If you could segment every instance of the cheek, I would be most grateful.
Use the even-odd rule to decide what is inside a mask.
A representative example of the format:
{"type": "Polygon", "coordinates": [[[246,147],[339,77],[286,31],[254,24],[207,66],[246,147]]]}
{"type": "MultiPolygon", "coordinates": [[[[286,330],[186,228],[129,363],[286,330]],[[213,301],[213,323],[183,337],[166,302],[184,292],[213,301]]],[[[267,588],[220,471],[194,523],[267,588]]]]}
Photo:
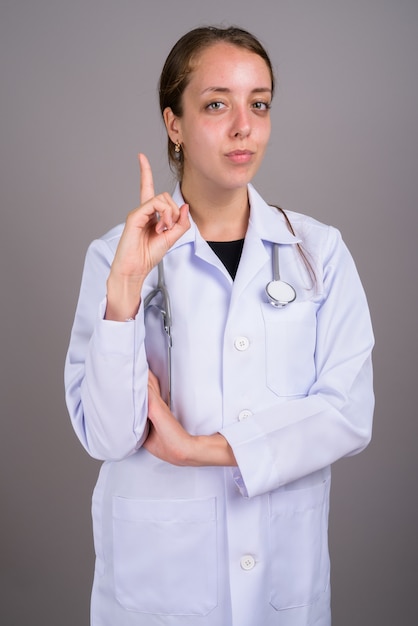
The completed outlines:
{"type": "Polygon", "coordinates": [[[194,162],[198,162],[204,156],[207,151],[208,146],[204,136],[200,134],[200,135],[189,136],[185,138],[183,147],[185,159],[189,158],[194,162]]]}
{"type": "Polygon", "coordinates": [[[260,153],[261,152],[263,156],[265,152],[266,151],[269,140],[270,139],[271,131],[270,125],[266,126],[260,127],[257,135],[257,141],[259,149],[260,153]]]}
{"type": "Polygon", "coordinates": [[[269,117],[268,119],[264,120],[262,124],[261,123],[258,130],[259,132],[260,141],[264,141],[267,143],[270,137],[271,131],[271,121],[269,117]]]}
{"type": "Polygon", "coordinates": [[[219,144],[219,140],[221,133],[219,127],[209,123],[202,123],[198,126],[194,127],[193,131],[187,133],[184,138],[185,147],[187,147],[189,154],[194,154],[198,157],[200,153],[207,159],[209,147],[216,146],[219,144]]]}

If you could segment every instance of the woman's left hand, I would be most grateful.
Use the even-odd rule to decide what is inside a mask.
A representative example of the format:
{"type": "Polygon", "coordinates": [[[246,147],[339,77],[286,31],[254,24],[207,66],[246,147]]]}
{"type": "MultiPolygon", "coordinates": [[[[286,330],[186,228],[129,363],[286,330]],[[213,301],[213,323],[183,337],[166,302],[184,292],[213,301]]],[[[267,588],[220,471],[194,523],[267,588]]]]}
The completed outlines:
{"type": "Polygon", "coordinates": [[[236,466],[236,461],[232,449],[225,438],[219,432],[211,435],[200,435],[194,436],[188,433],[173,415],[161,396],[158,378],[149,370],[148,389],[148,417],[150,424],[149,434],[143,445],[148,452],[168,463],[179,466],[236,466]]]}
{"type": "Polygon", "coordinates": [[[148,437],[143,445],[150,453],[159,458],[174,465],[191,465],[193,443],[195,438],[184,429],[171,412],[167,405],[161,397],[159,383],[157,377],[149,370],[148,389],[148,416],[150,423],[150,429],[148,437]]]}

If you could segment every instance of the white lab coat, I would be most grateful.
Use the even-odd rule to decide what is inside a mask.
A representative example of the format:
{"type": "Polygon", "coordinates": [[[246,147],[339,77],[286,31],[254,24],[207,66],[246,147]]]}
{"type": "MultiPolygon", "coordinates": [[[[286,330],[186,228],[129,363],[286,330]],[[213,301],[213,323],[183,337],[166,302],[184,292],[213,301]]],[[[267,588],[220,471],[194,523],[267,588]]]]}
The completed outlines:
{"type": "MultiPolygon", "coordinates": [[[[93,520],[96,562],[92,599],[92,626],[330,626],[330,591],[327,534],[331,464],[341,457],[361,451],[370,441],[373,406],[371,355],[373,337],[366,299],[353,261],[337,230],[298,213],[288,213],[297,236],[291,235],[279,211],[265,203],[249,185],[251,215],[235,282],[193,224],[164,257],[165,277],[171,299],[173,322],[173,412],[191,434],[223,433],[233,449],[239,468],[172,466],[154,457],[141,446],[147,434],[147,363],[166,387],[167,370],[165,337],[159,313],[150,308],[145,317],[142,305],[134,322],[103,321],[106,281],[122,229],[121,225],[90,245],[65,370],[67,402],[74,428],[83,446],[93,457],[104,460],[93,498],[93,520]],[[280,310],[268,304],[264,288],[272,278],[272,242],[280,243],[280,276],[296,288],[297,300],[280,310]],[[295,244],[301,241],[315,270],[316,281],[313,285],[295,244]]],[[[157,269],[147,279],[142,298],[156,285],[157,269]]],[[[179,187],[173,197],[181,205],[179,187]]]]}

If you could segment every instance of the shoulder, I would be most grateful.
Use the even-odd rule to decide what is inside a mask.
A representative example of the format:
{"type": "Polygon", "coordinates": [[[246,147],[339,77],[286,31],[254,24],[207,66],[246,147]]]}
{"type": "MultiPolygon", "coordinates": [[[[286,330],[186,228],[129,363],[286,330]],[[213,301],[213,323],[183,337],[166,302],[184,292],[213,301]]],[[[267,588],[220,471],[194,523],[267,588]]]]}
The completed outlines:
{"type": "Polygon", "coordinates": [[[111,229],[97,240],[108,246],[112,251],[116,251],[117,246],[121,237],[124,227],[124,223],[121,223],[111,229]]]}
{"type": "Polygon", "coordinates": [[[124,224],[119,224],[100,237],[93,240],[88,247],[85,258],[84,269],[85,273],[91,272],[95,273],[100,272],[108,272],[113,260],[124,226],[124,224]]]}
{"type": "Polygon", "coordinates": [[[111,229],[106,233],[96,239],[93,240],[89,246],[89,251],[101,251],[104,253],[107,249],[107,252],[114,255],[123,231],[124,225],[125,224],[121,223],[111,229]]]}
{"type": "Polygon", "coordinates": [[[263,199],[254,188],[250,184],[249,189],[249,194],[251,206],[254,209],[252,217],[257,229],[260,233],[265,234],[266,230],[271,234],[272,231],[276,232],[277,224],[281,224],[282,233],[291,232],[296,236],[305,247],[315,247],[318,245],[322,245],[331,238],[340,236],[338,230],[327,224],[323,223],[307,214],[282,207],[274,202],[270,203],[263,199]]]}
{"type": "Polygon", "coordinates": [[[314,236],[328,236],[330,230],[334,230],[334,228],[328,224],[326,224],[309,215],[292,210],[282,209],[287,216],[294,229],[299,232],[300,236],[303,233],[310,233],[314,236]]]}
{"type": "Polygon", "coordinates": [[[341,232],[335,227],[322,222],[313,217],[306,214],[290,210],[284,210],[296,234],[307,247],[322,247],[327,245],[332,247],[342,240],[341,232]]]}
{"type": "Polygon", "coordinates": [[[320,284],[323,277],[331,267],[340,268],[348,263],[352,264],[353,260],[339,229],[331,225],[324,223],[309,215],[292,210],[282,210],[278,212],[284,221],[283,213],[285,214],[295,235],[299,240],[304,256],[313,270],[317,280],[320,284]]]}

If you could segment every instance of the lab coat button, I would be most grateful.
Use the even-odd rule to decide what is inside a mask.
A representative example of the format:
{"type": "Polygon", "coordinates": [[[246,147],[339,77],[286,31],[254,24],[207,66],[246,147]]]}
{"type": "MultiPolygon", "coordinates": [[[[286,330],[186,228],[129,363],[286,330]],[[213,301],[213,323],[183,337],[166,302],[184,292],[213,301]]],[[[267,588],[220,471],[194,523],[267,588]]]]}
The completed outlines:
{"type": "Polygon", "coordinates": [[[240,565],[242,569],[248,571],[254,568],[255,564],[255,560],[253,556],[251,555],[245,555],[241,557],[240,561],[240,565]]]}
{"type": "Polygon", "coordinates": [[[249,341],[247,337],[241,336],[240,336],[235,339],[234,344],[236,349],[240,351],[244,351],[248,349],[249,345],[249,341]]]}
{"type": "Polygon", "coordinates": [[[238,418],[239,421],[244,421],[250,417],[252,416],[252,412],[246,408],[239,413],[238,418]]]}

